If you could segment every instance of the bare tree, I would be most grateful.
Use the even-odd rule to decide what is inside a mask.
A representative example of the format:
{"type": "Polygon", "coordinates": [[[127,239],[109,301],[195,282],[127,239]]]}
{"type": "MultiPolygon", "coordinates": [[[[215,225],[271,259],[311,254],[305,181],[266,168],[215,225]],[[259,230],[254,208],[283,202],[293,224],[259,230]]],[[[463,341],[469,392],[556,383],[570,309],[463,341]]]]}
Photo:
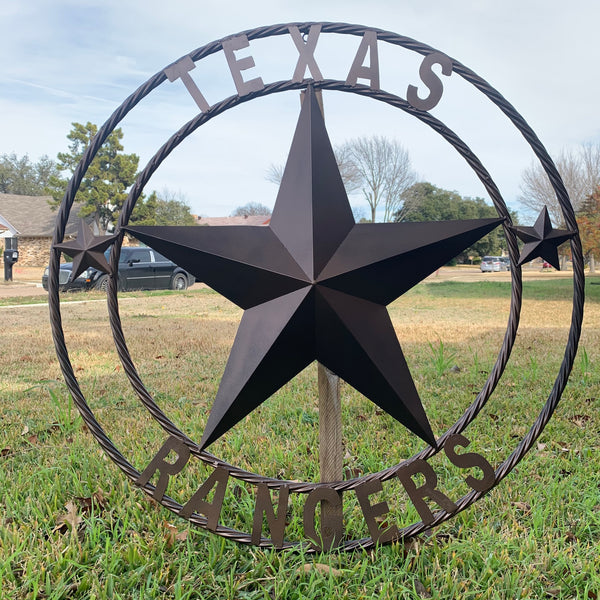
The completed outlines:
{"type": "Polygon", "coordinates": [[[242,206],[237,207],[231,214],[231,216],[252,216],[256,215],[265,216],[270,216],[272,211],[266,206],[258,202],[251,201],[246,204],[242,206]]]}
{"type": "Polygon", "coordinates": [[[351,205],[352,214],[356,223],[363,223],[368,221],[366,217],[366,207],[362,206],[351,205]]]}
{"type": "Polygon", "coordinates": [[[281,181],[283,177],[284,165],[272,163],[268,168],[265,174],[265,179],[268,181],[277,185],[280,185],[281,181]]]}
{"type": "MultiPolygon", "coordinates": [[[[350,194],[360,188],[361,182],[361,177],[357,171],[354,163],[349,155],[346,145],[334,148],[334,152],[338,168],[347,194],[350,194]]],[[[277,185],[281,183],[284,171],[284,166],[280,164],[271,164],[267,170],[265,178],[269,181],[277,185]]]]}
{"type": "Polygon", "coordinates": [[[344,154],[353,165],[360,178],[360,187],[365,198],[371,209],[371,221],[375,221],[378,208],[383,207],[383,221],[391,221],[395,215],[401,214],[404,206],[403,196],[405,191],[416,182],[416,176],[411,167],[411,162],[407,151],[401,144],[394,140],[389,140],[384,137],[374,136],[357,138],[348,142],[342,147],[344,154]]]}
{"type": "MultiPolygon", "coordinates": [[[[580,147],[575,151],[563,150],[554,160],[557,168],[565,185],[575,212],[580,210],[584,202],[600,184],[600,144],[587,144],[580,147]]],[[[545,172],[539,163],[534,163],[523,172],[520,186],[521,194],[519,199],[522,204],[533,212],[537,213],[546,205],[554,225],[560,226],[564,224],[562,211],[553,188],[545,172]]]]}
{"type": "Polygon", "coordinates": [[[361,188],[362,178],[347,144],[335,147],[334,151],[339,171],[347,193],[350,194],[361,188]]]}
{"type": "Polygon", "coordinates": [[[585,144],[581,146],[581,152],[582,162],[587,181],[587,186],[594,194],[600,185],[600,143],[594,144],[585,144]]]}
{"type": "MultiPolygon", "coordinates": [[[[363,137],[351,140],[334,149],[337,164],[347,193],[350,194],[360,189],[371,209],[371,221],[375,221],[377,209],[383,206],[383,221],[392,221],[397,215],[404,216],[404,192],[418,180],[412,169],[408,153],[400,143],[383,137],[374,136],[372,137],[363,137]]],[[[268,181],[280,185],[284,171],[283,165],[270,164],[265,176],[268,181]]]]}

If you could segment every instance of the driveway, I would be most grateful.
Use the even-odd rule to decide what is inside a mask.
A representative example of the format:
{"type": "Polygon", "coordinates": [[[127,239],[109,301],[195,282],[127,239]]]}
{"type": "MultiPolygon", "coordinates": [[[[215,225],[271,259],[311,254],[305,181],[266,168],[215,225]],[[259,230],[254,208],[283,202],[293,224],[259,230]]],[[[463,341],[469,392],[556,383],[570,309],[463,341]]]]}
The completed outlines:
{"type": "Polygon", "coordinates": [[[47,292],[42,287],[41,283],[15,281],[11,282],[6,282],[2,281],[0,284],[0,298],[14,297],[43,296],[47,295],[47,292]]]}

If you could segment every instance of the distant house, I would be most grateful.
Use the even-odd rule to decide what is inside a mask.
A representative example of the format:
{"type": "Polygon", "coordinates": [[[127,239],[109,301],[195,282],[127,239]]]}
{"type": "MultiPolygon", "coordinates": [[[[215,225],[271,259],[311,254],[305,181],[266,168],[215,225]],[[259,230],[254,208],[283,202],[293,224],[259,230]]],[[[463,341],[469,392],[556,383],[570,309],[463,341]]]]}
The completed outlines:
{"type": "Polygon", "coordinates": [[[219,226],[240,225],[250,225],[254,226],[269,225],[271,217],[267,215],[234,216],[224,217],[201,217],[194,215],[197,224],[200,225],[219,226]]]}
{"type": "MultiPolygon", "coordinates": [[[[48,202],[50,196],[26,196],[10,194],[0,194],[0,245],[7,247],[7,239],[10,239],[10,244],[14,247],[15,239],[19,253],[19,266],[43,266],[48,264],[51,243],[58,211],[52,211],[48,202]]],[[[78,211],[72,209],[65,233],[65,238],[73,236],[77,233],[78,211]]]]}

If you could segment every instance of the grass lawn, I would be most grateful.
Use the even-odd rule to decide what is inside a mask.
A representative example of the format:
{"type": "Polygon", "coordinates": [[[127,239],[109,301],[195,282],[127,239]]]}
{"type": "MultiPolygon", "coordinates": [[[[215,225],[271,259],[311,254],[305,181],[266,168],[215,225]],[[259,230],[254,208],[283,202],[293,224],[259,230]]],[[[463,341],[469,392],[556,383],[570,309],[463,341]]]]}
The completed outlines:
{"type": "MultiPolygon", "coordinates": [[[[105,457],[72,405],[56,360],[45,305],[4,307],[31,303],[25,299],[0,300],[4,339],[0,375],[0,599],[29,598],[180,598],[278,599],[283,598],[598,599],[600,591],[600,278],[588,278],[583,335],[571,377],[556,413],[533,448],[509,476],[480,501],[441,526],[408,542],[349,553],[308,554],[303,550],[272,551],[240,545],[194,527],[145,496],[105,457]]],[[[499,281],[466,282],[423,282],[388,307],[399,339],[434,431],[440,435],[464,412],[484,384],[500,349],[508,320],[510,283],[499,281]]],[[[180,292],[120,294],[120,311],[129,348],[140,375],[162,409],[190,437],[199,442],[242,312],[210,290],[180,292]]],[[[525,282],[520,329],[504,375],[482,413],[463,433],[471,440],[470,448],[496,466],[510,454],[536,418],[550,392],[564,352],[570,320],[572,287],[569,279],[525,282]]],[[[76,302],[103,299],[98,293],[65,295],[62,309],[66,339],[75,373],[97,419],[129,461],[142,471],[167,438],[132,392],[115,350],[104,302],[76,302]]],[[[237,466],[269,477],[318,482],[318,408],[316,368],[313,364],[211,447],[209,451],[237,466]]],[[[345,464],[348,477],[375,472],[402,462],[425,445],[343,383],[342,388],[345,464]]],[[[230,479],[219,523],[250,533],[256,488],[230,479]]],[[[388,519],[401,528],[420,519],[399,483],[391,481],[370,502],[387,501],[388,519]]],[[[439,487],[453,501],[469,491],[464,476],[441,455],[429,461],[439,477],[439,487]]],[[[210,474],[209,468],[192,463],[169,485],[168,494],[183,504],[210,474]]],[[[369,535],[355,496],[344,494],[344,529],[350,540],[369,535]]],[[[290,496],[286,539],[303,542],[302,501],[298,494],[290,496]]]]}

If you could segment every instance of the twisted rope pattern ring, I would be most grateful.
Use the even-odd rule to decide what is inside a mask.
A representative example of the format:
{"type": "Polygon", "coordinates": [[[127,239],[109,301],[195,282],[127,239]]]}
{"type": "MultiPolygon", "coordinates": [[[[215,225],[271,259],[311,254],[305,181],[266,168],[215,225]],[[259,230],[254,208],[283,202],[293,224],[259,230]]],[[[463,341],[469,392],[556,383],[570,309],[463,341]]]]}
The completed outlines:
{"type": "MultiPolygon", "coordinates": [[[[556,168],[539,139],[510,103],[484,80],[459,62],[453,59],[453,71],[477,88],[504,113],[525,138],[548,175],[562,209],[567,227],[576,234],[571,241],[573,264],[573,303],[571,323],[567,345],[559,373],[545,405],[527,434],[510,456],[497,467],[495,486],[509,473],[531,447],[553,414],[566,384],[575,357],[582,324],[584,293],[583,254],[576,221],[566,190],[556,168]]],[[[220,102],[182,127],[154,156],[134,184],[120,217],[119,227],[127,223],[136,201],[149,177],[176,146],[206,121],[236,105],[264,95],[302,88],[309,83],[323,89],[356,93],[384,102],[408,112],[441,134],[463,157],[474,170],[486,188],[500,215],[507,219],[504,226],[512,264],[517,264],[518,244],[510,226],[510,217],[500,194],[488,173],[466,145],[451,131],[431,115],[414,109],[404,100],[380,90],[375,91],[365,86],[348,86],[343,82],[328,80],[317,82],[308,80],[300,83],[277,82],[242,98],[235,96],[220,102]]],[[[60,252],[53,248],[50,258],[49,295],[49,310],[55,348],[67,385],[84,421],[102,448],[124,473],[135,482],[140,474],[117,449],[95,418],[82,393],[70,362],[63,331],[58,286],[60,252]]],[[[116,280],[111,277],[108,294],[110,320],[117,349],[127,375],[142,402],[165,431],[183,441],[195,455],[209,465],[226,467],[233,476],[252,484],[265,483],[271,487],[279,487],[286,482],[248,473],[199,450],[198,446],[176,427],[160,409],[145,388],[130,357],[122,331],[118,308],[116,280]]],[[[131,94],[104,124],[90,144],[70,181],[57,216],[53,244],[61,243],[76,193],[86,171],[97,152],[120,121],[144,98],[167,79],[161,70],[131,94]]],[[[522,294],[520,269],[513,269],[510,314],[506,333],[498,358],[480,394],[458,421],[439,438],[439,448],[449,435],[463,431],[483,407],[498,383],[510,354],[518,326],[522,294]]],[[[426,55],[437,50],[416,40],[378,29],[339,23],[322,23],[322,32],[361,36],[367,31],[376,31],[379,40],[426,55]]],[[[450,518],[483,496],[483,492],[470,492],[456,502],[457,510],[452,512],[441,510],[435,513],[435,521],[427,526],[420,522],[404,528],[398,533],[401,539],[414,536],[450,518]]],[[[287,34],[292,24],[305,34],[315,22],[307,22],[262,27],[242,32],[251,40],[287,34]]],[[[383,471],[352,480],[339,482],[330,486],[340,491],[352,490],[363,482],[374,479],[387,480],[394,476],[400,464],[383,471]]],[[[222,49],[222,40],[217,40],[190,53],[191,60],[198,61],[222,49]]],[[[242,543],[251,543],[250,535],[219,525],[215,533],[242,543]]],[[[288,482],[295,493],[307,493],[323,484],[288,482]]],[[[348,541],[342,547],[347,550],[373,546],[371,538],[348,541]]],[[[161,503],[177,514],[182,506],[166,495],[161,503]]],[[[121,244],[120,239],[111,250],[111,264],[117,265],[121,244]]],[[[199,526],[206,528],[206,519],[194,512],[188,520],[199,526]]],[[[437,450],[429,447],[408,461],[432,456],[437,450]]],[[[147,484],[142,487],[146,493],[153,494],[154,486],[147,484]]],[[[287,542],[284,547],[291,547],[300,543],[287,542]]],[[[269,540],[265,540],[259,545],[270,546],[269,540]]]]}

